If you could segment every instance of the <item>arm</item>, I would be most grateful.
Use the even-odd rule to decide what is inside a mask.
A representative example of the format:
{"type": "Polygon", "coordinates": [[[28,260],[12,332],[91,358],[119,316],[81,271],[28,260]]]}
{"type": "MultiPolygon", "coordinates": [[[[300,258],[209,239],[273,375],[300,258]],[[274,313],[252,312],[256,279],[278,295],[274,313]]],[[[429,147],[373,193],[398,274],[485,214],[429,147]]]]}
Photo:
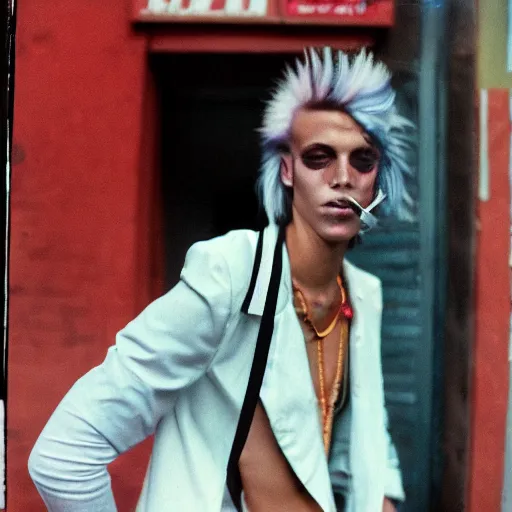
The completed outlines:
{"type": "Polygon", "coordinates": [[[213,242],[195,244],[189,251],[180,281],[169,293],[152,303],[145,311],[118,334],[115,345],[109,349],[105,361],[80,379],[67,394],[50,419],[36,443],[29,460],[29,471],[49,511],[83,512],[112,512],[116,510],[106,466],[119,455],[152,434],[160,418],[172,409],[180,389],[187,387],[203,375],[215,354],[227,323],[231,306],[231,287],[228,269],[222,256],[212,252],[213,242]]]}

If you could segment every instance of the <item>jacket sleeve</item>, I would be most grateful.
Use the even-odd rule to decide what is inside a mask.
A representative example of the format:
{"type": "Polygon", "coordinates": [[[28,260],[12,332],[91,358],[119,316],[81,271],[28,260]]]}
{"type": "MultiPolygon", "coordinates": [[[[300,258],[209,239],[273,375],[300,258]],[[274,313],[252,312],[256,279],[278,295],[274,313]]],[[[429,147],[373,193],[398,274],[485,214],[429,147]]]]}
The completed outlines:
{"type": "Polygon", "coordinates": [[[384,486],[385,484],[385,496],[396,501],[405,501],[405,493],[403,487],[402,479],[398,455],[388,429],[388,417],[386,409],[385,412],[385,422],[387,446],[387,465],[384,486]]]}
{"type": "Polygon", "coordinates": [[[180,390],[190,385],[204,374],[215,354],[228,321],[231,307],[231,286],[228,268],[222,255],[214,249],[217,241],[197,243],[189,249],[179,283],[172,290],[149,306],[117,335],[116,344],[109,349],[103,363],[78,380],[59,405],[51,417],[35,445],[29,458],[29,471],[49,511],[83,512],[111,512],[116,510],[111,488],[107,465],[119,455],[152,434],[160,418],[172,409],[180,390]]]}

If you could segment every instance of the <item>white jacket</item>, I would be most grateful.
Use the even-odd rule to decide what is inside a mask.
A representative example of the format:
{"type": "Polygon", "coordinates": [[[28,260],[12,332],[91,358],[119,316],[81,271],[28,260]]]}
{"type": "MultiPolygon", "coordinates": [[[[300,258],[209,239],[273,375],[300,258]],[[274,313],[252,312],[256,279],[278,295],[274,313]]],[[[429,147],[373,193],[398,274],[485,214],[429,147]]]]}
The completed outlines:
{"type": "MultiPolygon", "coordinates": [[[[276,225],[265,228],[262,256],[247,314],[241,312],[253,271],[257,233],[243,230],[191,246],[179,282],[171,291],[151,304],[120,332],[102,364],[85,375],[71,389],[51,417],[32,452],[29,463],[30,474],[50,511],[109,512],[116,510],[106,467],[115,457],[155,432],[154,447],[137,512],[191,511],[196,512],[225,512],[235,510],[226,489],[226,468],[247,384],[271,271],[277,235],[276,225]]],[[[351,472],[350,512],[381,512],[384,495],[400,499],[404,497],[396,453],[387,432],[381,364],[380,338],[382,305],[380,280],[344,261],[344,269],[355,313],[350,332],[350,454],[343,454],[343,447],[335,438],[329,466],[324,453],[315,392],[312,383],[302,331],[293,305],[289,259],[284,245],[282,277],[279,290],[272,341],[260,397],[281,450],[302,483],[324,511],[335,511],[332,487],[344,470],[351,472]]]]}

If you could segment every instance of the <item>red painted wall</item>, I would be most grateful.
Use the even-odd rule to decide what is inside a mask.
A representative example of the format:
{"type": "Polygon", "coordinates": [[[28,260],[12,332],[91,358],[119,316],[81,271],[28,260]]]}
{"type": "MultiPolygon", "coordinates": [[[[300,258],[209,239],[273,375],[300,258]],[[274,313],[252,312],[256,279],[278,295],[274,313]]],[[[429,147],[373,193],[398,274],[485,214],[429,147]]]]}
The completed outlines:
{"type": "MultiPolygon", "coordinates": [[[[31,0],[19,3],[18,11],[12,188],[12,212],[8,422],[8,511],[21,512],[44,510],[43,504],[30,481],[26,467],[30,450],[49,416],[66,391],[79,376],[101,361],[116,332],[149,300],[148,259],[140,247],[147,248],[147,207],[141,202],[139,170],[144,159],[142,134],[145,124],[143,99],[148,80],[144,38],[132,32],[129,20],[130,2],[108,1],[31,0]]],[[[147,463],[142,455],[147,449],[114,466],[113,480],[121,511],[131,510],[147,463]]]]}
{"type": "Polygon", "coordinates": [[[510,306],[510,285],[508,261],[510,234],[510,200],[509,167],[510,142],[509,89],[489,89],[488,131],[489,143],[490,201],[479,202],[477,215],[476,292],[476,320],[471,389],[471,417],[469,455],[468,512],[501,511],[501,497],[503,482],[505,439],[509,370],[508,353],[510,306]]]}

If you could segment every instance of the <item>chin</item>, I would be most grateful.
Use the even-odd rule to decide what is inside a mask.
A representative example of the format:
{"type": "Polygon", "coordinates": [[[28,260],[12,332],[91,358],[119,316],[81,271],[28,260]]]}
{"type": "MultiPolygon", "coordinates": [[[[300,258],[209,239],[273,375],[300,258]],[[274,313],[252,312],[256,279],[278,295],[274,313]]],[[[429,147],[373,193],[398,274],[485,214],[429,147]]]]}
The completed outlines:
{"type": "Polygon", "coordinates": [[[359,227],[355,228],[352,226],[337,225],[339,226],[335,226],[323,227],[323,229],[319,230],[319,233],[324,240],[330,243],[338,244],[339,243],[347,243],[351,241],[357,235],[359,231],[359,227]]]}

